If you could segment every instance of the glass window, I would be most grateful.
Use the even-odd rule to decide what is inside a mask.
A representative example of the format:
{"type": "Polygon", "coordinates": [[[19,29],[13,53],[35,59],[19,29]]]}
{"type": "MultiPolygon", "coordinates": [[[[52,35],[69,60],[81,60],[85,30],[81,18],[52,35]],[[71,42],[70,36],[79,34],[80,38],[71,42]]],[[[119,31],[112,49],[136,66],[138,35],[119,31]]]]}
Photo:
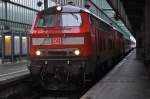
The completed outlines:
{"type": "Polygon", "coordinates": [[[56,25],[56,15],[43,15],[45,16],[41,16],[37,23],[37,27],[55,27],[56,25]]]}
{"type": "Polygon", "coordinates": [[[63,38],[62,41],[62,43],[66,45],[75,44],[84,44],[84,37],[66,37],[68,38],[63,38]]]}
{"type": "Polygon", "coordinates": [[[0,15],[0,19],[4,18],[3,17],[4,8],[3,7],[3,3],[4,2],[0,1],[0,10],[1,14],[0,15]]]}
{"type": "Polygon", "coordinates": [[[48,7],[50,7],[56,5],[56,3],[50,0],[48,0],[48,7]]]}
{"type": "MultiPolygon", "coordinates": [[[[60,21],[58,22],[60,22],[60,26],[64,27],[69,26],[79,26],[83,23],[82,22],[80,14],[70,13],[62,13],[64,14],[60,14],[62,15],[58,17],[60,17],[60,21]]],[[[53,15],[46,15],[40,16],[40,17],[36,25],[38,27],[55,27],[56,26],[57,18],[58,18],[57,15],[51,14],[53,15]]]]}
{"type": "Polygon", "coordinates": [[[80,14],[68,13],[64,14],[62,14],[61,21],[61,26],[65,27],[66,26],[80,26],[81,24],[82,23],[80,14]],[[69,20],[69,21],[68,22],[68,20],[69,20]]]}
{"type": "Polygon", "coordinates": [[[51,38],[32,38],[32,45],[47,45],[51,44],[51,38]]]}

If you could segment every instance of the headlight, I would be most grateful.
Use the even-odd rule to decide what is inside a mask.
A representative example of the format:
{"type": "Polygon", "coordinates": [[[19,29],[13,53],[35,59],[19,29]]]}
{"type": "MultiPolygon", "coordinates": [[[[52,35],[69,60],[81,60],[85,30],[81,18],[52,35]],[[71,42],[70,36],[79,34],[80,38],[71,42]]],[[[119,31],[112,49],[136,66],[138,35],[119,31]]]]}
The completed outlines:
{"type": "Polygon", "coordinates": [[[62,7],[61,6],[57,6],[56,10],[57,8],[57,11],[61,11],[62,7]]]}
{"type": "Polygon", "coordinates": [[[79,54],[80,56],[80,50],[76,50],[75,49],[74,54],[78,56],[79,54]]]}
{"type": "Polygon", "coordinates": [[[36,51],[36,55],[39,56],[41,55],[41,51],[37,50],[39,51],[36,51]]]}

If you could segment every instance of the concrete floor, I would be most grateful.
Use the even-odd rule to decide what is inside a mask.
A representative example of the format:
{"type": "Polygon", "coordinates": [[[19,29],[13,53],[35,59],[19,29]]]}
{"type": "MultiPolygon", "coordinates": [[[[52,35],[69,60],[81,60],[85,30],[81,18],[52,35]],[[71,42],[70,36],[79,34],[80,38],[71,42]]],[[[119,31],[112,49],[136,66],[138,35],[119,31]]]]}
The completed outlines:
{"type": "Polygon", "coordinates": [[[103,79],[92,88],[84,95],[79,99],[150,99],[150,76],[148,70],[143,64],[143,63],[137,60],[136,59],[136,50],[134,50],[126,57],[103,79]]]}
{"type": "Polygon", "coordinates": [[[5,83],[6,82],[14,80],[18,78],[19,77],[21,77],[25,75],[29,74],[29,70],[27,68],[27,61],[23,62],[13,63],[1,64],[0,65],[0,85],[5,83]]]}

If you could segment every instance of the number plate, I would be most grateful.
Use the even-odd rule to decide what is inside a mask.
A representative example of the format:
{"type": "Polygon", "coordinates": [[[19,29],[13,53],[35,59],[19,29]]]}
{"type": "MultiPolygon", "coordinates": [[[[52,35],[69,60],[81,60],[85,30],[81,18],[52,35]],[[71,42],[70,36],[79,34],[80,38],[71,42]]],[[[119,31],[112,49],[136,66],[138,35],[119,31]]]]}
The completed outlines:
{"type": "Polygon", "coordinates": [[[56,38],[52,38],[52,44],[61,44],[62,40],[61,42],[61,37],[54,37],[56,38]]]}

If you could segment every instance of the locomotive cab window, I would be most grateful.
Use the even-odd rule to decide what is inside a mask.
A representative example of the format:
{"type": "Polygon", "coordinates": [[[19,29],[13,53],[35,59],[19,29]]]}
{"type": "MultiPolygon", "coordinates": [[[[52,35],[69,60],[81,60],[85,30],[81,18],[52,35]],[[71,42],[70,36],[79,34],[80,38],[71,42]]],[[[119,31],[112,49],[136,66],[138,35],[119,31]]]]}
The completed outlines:
{"type": "Polygon", "coordinates": [[[57,19],[56,15],[44,15],[40,17],[38,21],[36,26],[39,27],[55,27],[56,25],[56,17],[57,19]]]}
{"type": "Polygon", "coordinates": [[[60,27],[75,26],[81,26],[82,22],[82,21],[81,17],[79,13],[63,13],[59,14],[55,14],[45,15],[40,16],[40,17],[37,22],[36,27],[55,27],[60,26],[60,27]]]}
{"type": "Polygon", "coordinates": [[[82,22],[80,14],[76,13],[62,13],[61,18],[60,26],[64,27],[69,26],[81,26],[82,22]]]}

